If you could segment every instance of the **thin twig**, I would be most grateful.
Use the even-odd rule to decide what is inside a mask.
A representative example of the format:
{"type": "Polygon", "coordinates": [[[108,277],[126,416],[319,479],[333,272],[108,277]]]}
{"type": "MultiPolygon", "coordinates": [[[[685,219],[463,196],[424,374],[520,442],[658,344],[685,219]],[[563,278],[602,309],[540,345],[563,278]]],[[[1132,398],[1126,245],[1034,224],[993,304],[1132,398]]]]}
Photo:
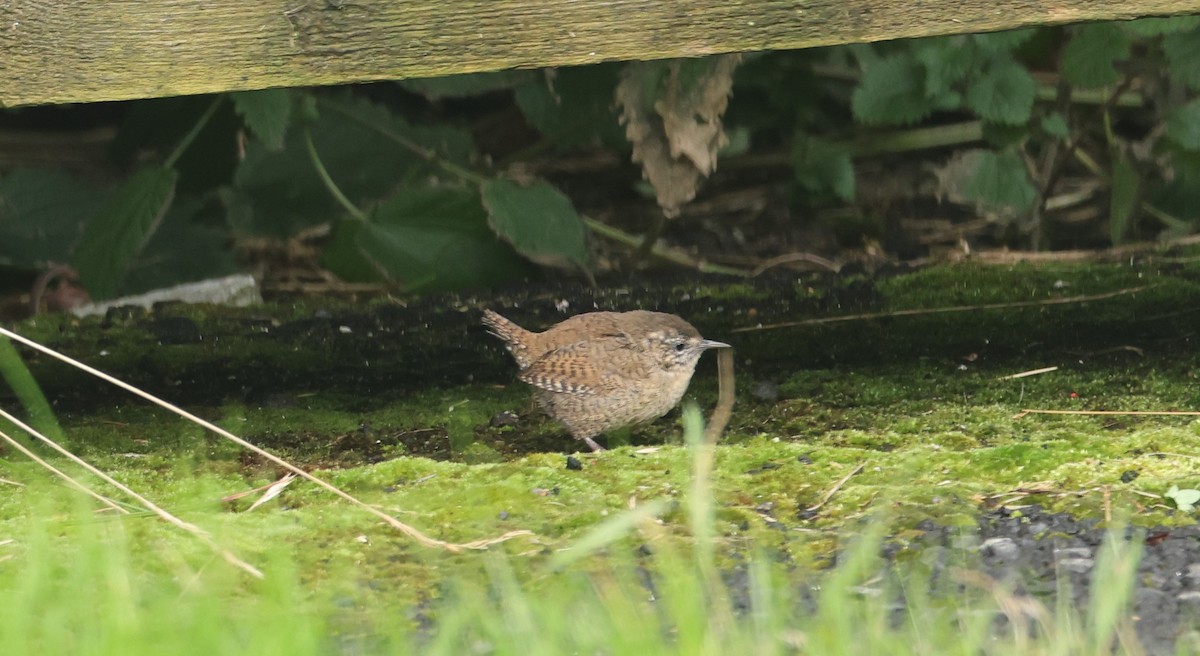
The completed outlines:
{"type": "Polygon", "coordinates": [[[1146,285],[1106,293],[1030,301],[933,308],[913,309],[818,318],[800,321],[753,326],[731,329],[732,333],[750,332],[795,327],[885,318],[967,312],[998,309],[1007,309],[1058,305],[1103,300],[1144,291],[1158,285],[1146,285]]]}
{"type": "Polygon", "coordinates": [[[1009,375],[999,377],[999,380],[1007,380],[1016,379],[1053,372],[1060,368],[1057,366],[1051,366],[1038,369],[1030,370],[1009,375]]]}
{"type": "Polygon", "coordinates": [[[840,480],[829,490],[821,498],[818,503],[806,509],[806,512],[814,512],[818,510],[826,504],[851,478],[861,472],[865,467],[865,462],[860,464],[840,480]]]}
{"type": "MultiPolygon", "coordinates": [[[[231,551],[221,546],[203,529],[177,517],[87,462],[76,456],[7,412],[0,410],[0,415],[98,477],[136,500],[149,510],[165,521],[195,536],[228,562],[259,579],[265,578],[261,571],[238,557],[231,551]]],[[[10,333],[9,337],[21,341],[22,338],[10,333]]],[[[10,332],[0,328],[6,333],[10,332]]]]}
{"type": "Polygon", "coordinates": [[[420,531],[365,503],[336,487],[271,453],[183,409],[103,372],[4,328],[0,327],[0,335],[4,335],[29,347],[66,363],[144,399],[209,430],[241,446],[286,469],[374,515],[424,546],[441,548],[456,553],[464,549],[484,549],[491,545],[524,535],[532,535],[532,531],[524,530],[511,531],[493,538],[464,543],[451,543],[429,537],[420,531]]]}
{"type": "Polygon", "coordinates": [[[708,444],[715,444],[727,426],[731,418],[736,395],[735,390],[734,361],[733,350],[729,348],[718,349],[717,357],[718,361],[719,396],[706,429],[705,439],[708,444]]]}
{"type": "Polygon", "coordinates": [[[1037,409],[1024,409],[1012,418],[1019,419],[1031,414],[1074,415],[1119,416],[1200,416],[1200,411],[1116,411],[1094,410],[1059,410],[1037,409]]]}
{"type": "MultiPolygon", "coordinates": [[[[651,254],[661,259],[684,266],[696,269],[705,273],[713,273],[743,277],[749,277],[750,273],[744,270],[715,264],[702,259],[695,258],[681,250],[656,243],[651,249],[651,254]]],[[[641,246],[644,241],[640,238],[586,216],[582,218],[586,226],[593,232],[607,238],[634,248],[641,246]]]]}
{"type": "MultiPolygon", "coordinates": [[[[92,490],[64,472],[58,469],[31,451],[13,437],[0,430],[0,438],[41,466],[62,479],[71,486],[98,500],[103,504],[120,513],[129,514],[128,510],[122,507],[112,500],[92,490]]],[[[7,418],[12,416],[0,408],[0,416],[7,418]]],[[[14,424],[24,428],[22,424],[10,418],[14,424]]]]}

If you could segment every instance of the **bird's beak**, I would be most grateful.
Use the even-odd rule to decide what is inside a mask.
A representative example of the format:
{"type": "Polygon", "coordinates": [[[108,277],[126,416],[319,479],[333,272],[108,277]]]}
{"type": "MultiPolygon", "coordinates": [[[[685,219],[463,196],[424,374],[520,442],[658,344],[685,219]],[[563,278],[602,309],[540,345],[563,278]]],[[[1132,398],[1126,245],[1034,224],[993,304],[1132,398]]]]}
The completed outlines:
{"type": "Polygon", "coordinates": [[[702,349],[723,348],[732,348],[729,344],[717,341],[704,339],[700,342],[700,346],[702,349]]]}

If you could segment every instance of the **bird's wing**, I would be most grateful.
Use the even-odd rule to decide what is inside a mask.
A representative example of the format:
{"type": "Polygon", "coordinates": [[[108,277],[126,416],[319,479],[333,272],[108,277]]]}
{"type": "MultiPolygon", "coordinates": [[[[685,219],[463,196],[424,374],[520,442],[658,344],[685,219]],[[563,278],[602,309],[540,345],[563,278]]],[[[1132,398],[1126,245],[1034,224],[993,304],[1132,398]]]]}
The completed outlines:
{"type": "Polygon", "coordinates": [[[597,366],[586,341],[582,341],[550,351],[531,363],[518,374],[519,380],[536,387],[554,392],[581,394],[597,394],[611,389],[618,381],[619,376],[607,367],[597,366]]]}

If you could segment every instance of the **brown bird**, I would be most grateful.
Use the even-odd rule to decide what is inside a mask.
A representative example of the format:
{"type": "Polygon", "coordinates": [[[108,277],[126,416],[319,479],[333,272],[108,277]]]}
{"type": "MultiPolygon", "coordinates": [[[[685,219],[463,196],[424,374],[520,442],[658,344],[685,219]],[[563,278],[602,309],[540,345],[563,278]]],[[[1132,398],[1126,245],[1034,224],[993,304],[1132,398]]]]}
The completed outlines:
{"type": "Polygon", "coordinates": [[[528,331],[489,309],[484,311],[483,322],[492,334],[503,340],[519,366],[518,379],[535,387],[535,397],[544,410],[595,451],[602,450],[593,437],[612,429],[652,420],[665,414],[678,403],[689,384],[700,355],[707,349],[729,347],[725,343],[703,339],[693,326],[675,315],[646,311],[587,313],[573,316],[540,333],[528,331]]]}

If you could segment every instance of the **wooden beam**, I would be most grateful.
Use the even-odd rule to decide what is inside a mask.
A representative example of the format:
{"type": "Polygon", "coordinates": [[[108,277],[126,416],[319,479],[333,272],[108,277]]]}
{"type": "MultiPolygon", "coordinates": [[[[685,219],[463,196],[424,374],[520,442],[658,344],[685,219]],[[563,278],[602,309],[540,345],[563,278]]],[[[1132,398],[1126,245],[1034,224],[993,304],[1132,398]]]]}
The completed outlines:
{"type": "Polygon", "coordinates": [[[1199,0],[723,0],[0,0],[0,106],[101,101],[290,86],[321,85],[531,67],[575,65],[604,61],[695,56],[726,52],[800,48],[942,34],[989,31],[1032,25],[1200,12],[1199,0]]]}

